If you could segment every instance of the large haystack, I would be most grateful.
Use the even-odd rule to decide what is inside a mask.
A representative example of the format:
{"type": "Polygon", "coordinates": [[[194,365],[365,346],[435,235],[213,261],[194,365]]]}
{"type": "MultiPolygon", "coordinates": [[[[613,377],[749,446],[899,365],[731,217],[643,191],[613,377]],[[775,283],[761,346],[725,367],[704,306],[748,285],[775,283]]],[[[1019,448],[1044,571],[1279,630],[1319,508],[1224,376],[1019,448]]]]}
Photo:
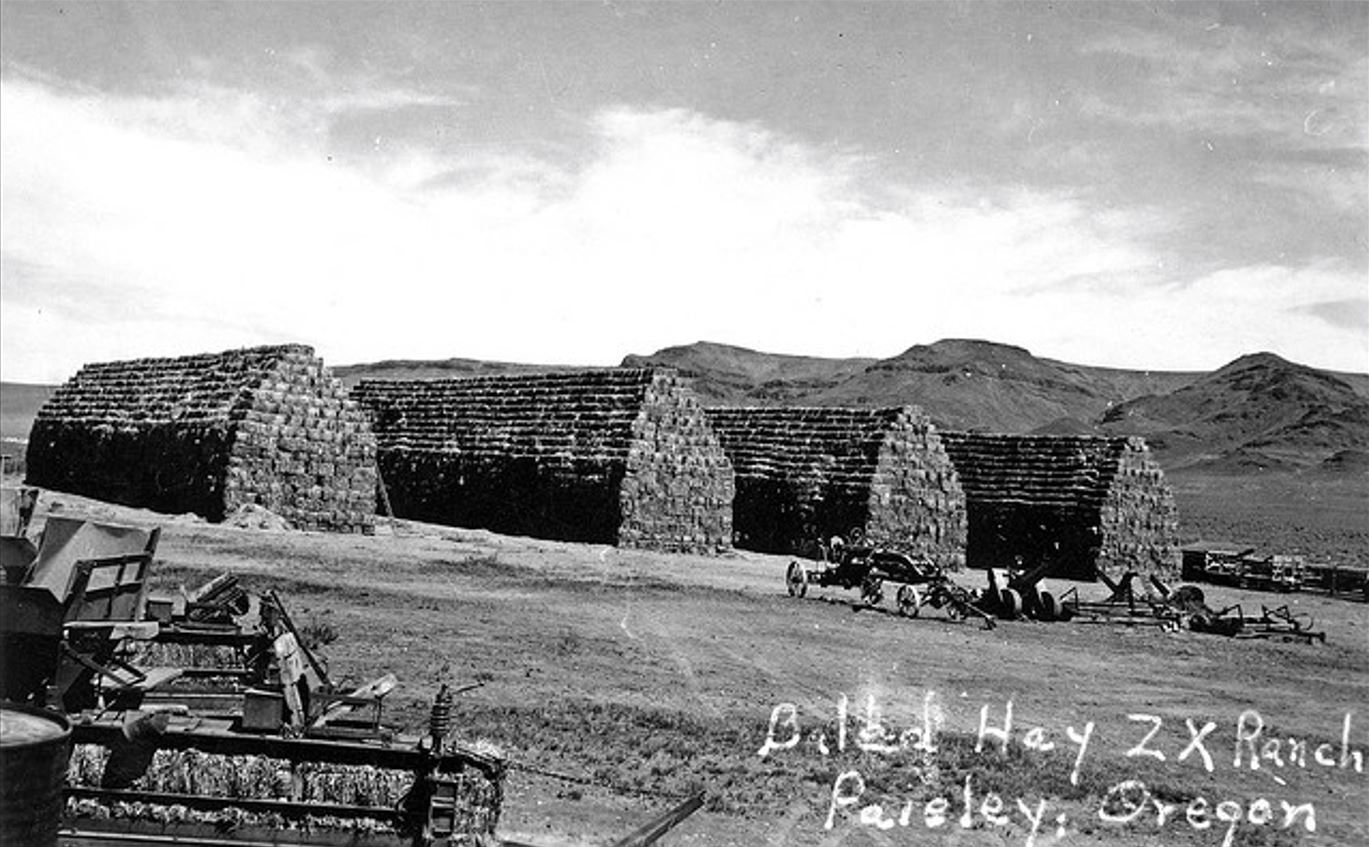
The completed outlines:
{"type": "Polygon", "coordinates": [[[302,529],[369,532],[373,529],[375,496],[374,439],[363,414],[308,346],[283,345],[184,357],[87,364],[41,407],[32,429],[27,454],[27,480],[31,484],[170,513],[193,512],[215,522],[247,504],[261,505],[302,529]]]}
{"type": "Polygon", "coordinates": [[[958,568],[963,564],[966,527],[965,498],[934,426],[914,407],[875,409],[827,408],[716,408],[708,409],[709,418],[735,468],[738,483],[732,516],[738,546],[764,552],[799,553],[817,540],[858,530],[872,543],[929,557],[945,567],[958,568]]]}
{"type": "Polygon", "coordinates": [[[1173,495],[1142,439],[1077,436],[1018,435],[948,432],[940,433],[957,471],[968,501],[969,523],[967,562],[972,567],[1007,567],[1020,559],[1025,568],[1054,561],[1053,576],[1092,580],[1099,565],[1115,576],[1129,570],[1171,577],[1178,568],[1177,511],[1173,495]]]}
{"type": "Polygon", "coordinates": [[[642,368],[428,380],[363,380],[352,394],[368,411],[378,439],[378,464],[396,516],[537,537],[676,551],[715,552],[730,548],[733,472],[693,393],[670,371],[642,368]]]}

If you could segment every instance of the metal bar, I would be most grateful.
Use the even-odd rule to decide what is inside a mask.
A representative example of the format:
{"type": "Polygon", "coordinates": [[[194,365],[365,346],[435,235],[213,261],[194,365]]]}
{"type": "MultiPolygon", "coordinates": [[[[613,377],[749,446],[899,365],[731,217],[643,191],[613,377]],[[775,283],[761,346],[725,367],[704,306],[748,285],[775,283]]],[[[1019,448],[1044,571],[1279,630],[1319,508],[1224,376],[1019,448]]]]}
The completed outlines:
{"type": "Polygon", "coordinates": [[[305,801],[272,800],[256,798],[236,798],[174,793],[80,787],[69,787],[63,790],[68,797],[116,802],[139,802],[163,806],[179,805],[202,810],[216,811],[231,807],[253,812],[282,814],[291,817],[303,817],[311,815],[318,817],[331,816],[341,818],[373,818],[396,823],[403,817],[390,807],[375,807],[305,801]]]}
{"type": "MultiPolygon", "coordinates": [[[[393,746],[389,744],[314,740],[306,738],[288,738],[272,735],[251,735],[227,731],[226,721],[223,730],[202,726],[189,730],[173,725],[156,740],[159,749],[196,749],[206,753],[226,755],[250,754],[284,759],[335,764],[368,765],[384,769],[415,770],[433,758],[429,753],[417,749],[416,741],[407,746],[393,746]]],[[[87,743],[110,747],[124,740],[122,722],[101,722],[95,723],[73,723],[72,733],[73,743],[87,743]]],[[[470,751],[457,749],[436,757],[442,770],[457,770],[464,765],[470,765],[487,772],[496,772],[503,766],[498,760],[470,751]]]]}
{"type": "Polygon", "coordinates": [[[704,794],[700,792],[692,796],[677,806],[658,816],[614,843],[611,847],[647,847],[655,842],[702,806],[704,794]]]}
{"type": "Polygon", "coordinates": [[[350,847],[363,843],[370,847],[413,847],[413,839],[369,833],[360,843],[355,834],[349,832],[327,833],[318,831],[300,832],[273,830],[263,827],[235,828],[228,837],[213,832],[211,827],[204,826],[155,824],[157,832],[143,832],[133,828],[120,830],[65,826],[59,830],[58,843],[64,847],[123,847],[127,845],[179,845],[183,847],[323,847],[327,845],[350,847]]]}
{"type": "Polygon", "coordinates": [[[276,591],[272,589],[269,595],[279,614],[283,623],[294,637],[300,649],[304,654],[318,677],[320,683],[328,689],[332,691],[333,685],[325,669],[304,642],[283,604],[280,601],[276,591]]]}

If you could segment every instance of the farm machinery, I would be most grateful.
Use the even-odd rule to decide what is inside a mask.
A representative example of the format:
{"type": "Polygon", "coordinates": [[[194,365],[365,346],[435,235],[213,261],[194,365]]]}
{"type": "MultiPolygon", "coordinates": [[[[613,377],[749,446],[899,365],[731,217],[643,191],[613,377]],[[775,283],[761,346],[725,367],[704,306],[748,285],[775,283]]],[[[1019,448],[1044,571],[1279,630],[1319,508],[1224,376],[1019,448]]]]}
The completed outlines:
{"type": "Polygon", "coordinates": [[[838,538],[821,547],[821,558],[814,568],[796,559],[791,561],[786,572],[786,587],[790,597],[803,598],[810,584],[827,587],[834,586],[846,589],[859,588],[862,603],[873,608],[883,602],[886,584],[896,584],[895,607],[899,615],[914,617],[919,615],[923,606],[945,609],[950,619],[978,618],[987,629],[994,626],[994,619],[980,607],[971,593],[953,581],[944,570],[929,559],[913,557],[905,553],[860,543],[846,544],[838,538]]]}
{"type": "Polygon", "coordinates": [[[1235,545],[1196,544],[1182,549],[1182,577],[1189,582],[1202,582],[1248,589],[1285,593],[1307,591],[1320,591],[1333,595],[1346,595],[1369,602],[1369,571],[1362,567],[1346,566],[1309,562],[1299,555],[1257,555],[1255,546],[1238,550],[1235,545]]]}
{"type": "Polygon", "coordinates": [[[1209,607],[1202,589],[1191,585],[1182,585],[1172,591],[1156,577],[1152,576],[1152,581],[1163,598],[1167,608],[1178,614],[1183,623],[1190,631],[1220,635],[1241,639],[1254,638],[1326,643],[1326,632],[1313,629],[1314,623],[1310,617],[1293,612],[1287,604],[1277,607],[1262,606],[1259,616],[1245,614],[1241,604],[1235,604],[1219,609],[1209,607]]]}
{"type": "Polygon", "coordinates": [[[992,629],[996,619],[1012,620],[1024,618],[1041,622],[1070,621],[1128,626],[1150,626],[1169,631],[1181,630],[1239,638],[1260,638],[1325,642],[1325,633],[1313,629],[1313,621],[1286,606],[1262,607],[1259,615],[1246,615],[1240,603],[1217,610],[1208,606],[1199,587],[1185,584],[1173,590],[1154,574],[1144,586],[1138,573],[1129,571],[1116,580],[1100,569],[1095,572],[1109,593],[1101,599],[1084,599],[1076,586],[1056,595],[1042,584],[1054,567],[1047,561],[1025,569],[1018,560],[1002,574],[991,568],[986,570],[987,585],[981,590],[969,590],[953,581],[938,565],[926,559],[862,543],[846,544],[836,537],[829,544],[821,544],[816,565],[796,559],[788,563],[785,578],[788,595],[798,598],[805,596],[810,585],[859,590],[862,605],[877,608],[884,600],[887,585],[897,585],[893,606],[899,615],[917,617],[922,607],[944,608],[952,619],[975,617],[992,629]]]}
{"type": "MultiPolygon", "coordinates": [[[[398,684],[393,674],[347,691],[336,685],[278,595],[252,596],[226,574],[193,591],[164,596],[148,592],[148,575],[160,532],[50,516],[28,563],[8,570],[0,591],[0,678],[5,702],[65,713],[72,730],[59,840],[65,844],[160,843],[444,847],[509,844],[495,837],[510,761],[493,745],[453,739],[454,690],[444,684],[432,704],[426,731],[403,733],[381,724],[384,699],[398,684]]],[[[659,816],[621,844],[648,845],[702,804],[697,796],[659,816]]]]}
{"type": "Polygon", "coordinates": [[[1209,546],[1194,546],[1182,550],[1182,577],[1188,582],[1201,582],[1267,591],[1290,592],[1301,590],[1308,579],[1305,560],[1301,556],[1271,555],[1262,557],[1255,555],[1256,548],[1252,547],[1238,551],[1209,546]]]}
{"type": "Polygon", "coordinates": [[[1100,569],[1097,573],[1109,590],[1109,596],[1101,601],[1084,601],[1079,598],[1077,589],[1072,588],[1062,597],[1062,607],[1070,617],[1093,623],[1111,623],[1132,626],[1155,626],[1169,631],[1188,630],[1194,632],[1237,638],[1258,638],[1325,642],[1326,634],[1313,628],[1313,622],[1308,616],[1296,614],[1286,605],[1274,608],[1263,606],[1259,616],[1245,614],[1240,603],[1218,609],[1208,606],[1202,589],[1193,585],[1182,585],[1172,589],[1155,574],[1149,576],[1150,591],[1138,591],[1136,585],[1140,578],[1136,571],[1128,571],[1120,580],[1114,580],[1100,569]]]}

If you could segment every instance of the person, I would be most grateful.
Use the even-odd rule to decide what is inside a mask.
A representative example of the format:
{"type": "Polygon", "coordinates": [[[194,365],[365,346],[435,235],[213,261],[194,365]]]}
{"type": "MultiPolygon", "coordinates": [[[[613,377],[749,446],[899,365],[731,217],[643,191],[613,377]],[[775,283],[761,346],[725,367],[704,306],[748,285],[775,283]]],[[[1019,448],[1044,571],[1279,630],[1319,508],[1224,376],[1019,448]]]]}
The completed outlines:
{"type": "Polygon", "coordinates": [[[844,539],[839,535],[835,535],[831,537],[828,546],[828,551],[829,561],[836,563],[840,563],[842,559],[842,555],[845,545],[844,539]]]}

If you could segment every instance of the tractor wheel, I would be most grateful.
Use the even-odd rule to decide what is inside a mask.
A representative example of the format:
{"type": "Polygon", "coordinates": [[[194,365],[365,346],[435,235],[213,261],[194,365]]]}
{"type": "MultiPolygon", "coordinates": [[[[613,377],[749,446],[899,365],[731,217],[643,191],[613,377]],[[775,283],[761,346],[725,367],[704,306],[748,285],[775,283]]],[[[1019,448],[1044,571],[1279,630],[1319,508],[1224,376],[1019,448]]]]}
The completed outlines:
{"type": "Polygon", "coordinates": [[[786,573],[786,585],[788,593],[791,597],[801,598],[806,595],[807,585],[807,576],[802,566],[797,562],[791,562],[786,573]]]}
{"type": "Polygon", "coordinates": [[[861,598],[863,603],[868,606],[875,607],[879,605],[883,599],[882,586],[882,580],[876,577],[866,577],[861,586],[861,598]]]}
{"type": "Polygon", "coordinates": [[[911,585],[901,585],[896,594],[897,607],[899,614],[908,617],[915,617],[919,615],[922,602],[922,598],[917,588],[911,585]]]}
{"type": "Polygon", "coordinates": [[[1023,608],[1021,595],[1015,589],[1003,589],[1000,594],[1000,599],[998,611],[998,615],[1002,620],[1016,620],[1021,615],[1023,608]]]}
{"type": "Polygon", "coordinates": [[[1061,607],[1059,601],[1049,592],[1044,591],[1039,594],[1038,614],[1041,621],[1049,622],[1061,620],[1061,607]]]}

